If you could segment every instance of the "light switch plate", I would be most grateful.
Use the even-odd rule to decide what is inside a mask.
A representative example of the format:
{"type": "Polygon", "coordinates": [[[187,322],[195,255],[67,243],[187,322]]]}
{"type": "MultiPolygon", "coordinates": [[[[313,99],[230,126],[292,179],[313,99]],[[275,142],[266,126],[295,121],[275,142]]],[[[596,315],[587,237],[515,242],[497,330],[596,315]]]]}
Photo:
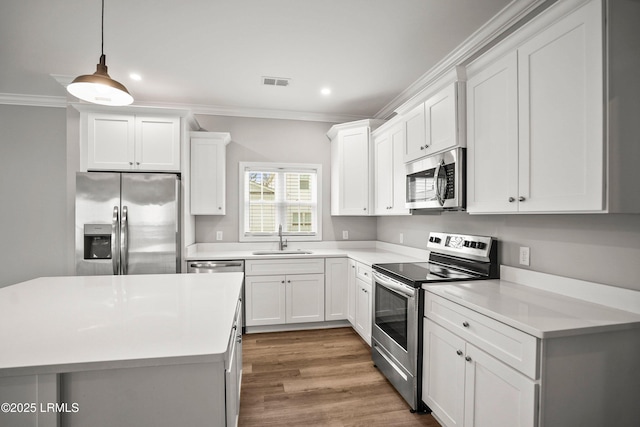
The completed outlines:
{"type": "Polygon", "coordinates": [[[348,230],[343,230],[342,232],[342,236],[343,240],[347,240],[349,239],[348,230]]]}
{"type": "Polygon", "coordinates": [[[223,240],[223,231],[217,231],[216,234],[216,240],[220,241],[223,240]]]}

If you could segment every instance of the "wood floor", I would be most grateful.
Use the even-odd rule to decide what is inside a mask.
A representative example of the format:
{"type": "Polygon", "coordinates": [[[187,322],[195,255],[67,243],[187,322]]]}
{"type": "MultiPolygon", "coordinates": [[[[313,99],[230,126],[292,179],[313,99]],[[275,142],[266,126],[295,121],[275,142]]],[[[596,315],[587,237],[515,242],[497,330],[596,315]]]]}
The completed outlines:
{"type": "Polygon", "coordinates": [[[370,354],[370,347],[350,328],[327,329],[243,335],[243,373],[239,427],[262,426],[418,426],[441,427],[430,414],[410,414],[409,406],[373,365],[370,354]]]}

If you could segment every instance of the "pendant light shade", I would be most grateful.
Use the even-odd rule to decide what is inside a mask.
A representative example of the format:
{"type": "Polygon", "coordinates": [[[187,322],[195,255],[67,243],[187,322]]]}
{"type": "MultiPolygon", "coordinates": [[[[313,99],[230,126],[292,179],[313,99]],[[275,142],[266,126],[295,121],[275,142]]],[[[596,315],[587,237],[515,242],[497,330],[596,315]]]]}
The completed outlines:
{"type": "Polygon", "coordinates": [[[106,60],[104,53],[104,0],[102,0],[102,50],[99,62],[95,73],[90,75],[81,75],[74,79],[67,87],[67,91],[74,96],[85,101],[97,104],[113,106],[119,106],[128,105],[133,102],[133,98],[124,85],[110,78],[107,71],[106,60]]]}

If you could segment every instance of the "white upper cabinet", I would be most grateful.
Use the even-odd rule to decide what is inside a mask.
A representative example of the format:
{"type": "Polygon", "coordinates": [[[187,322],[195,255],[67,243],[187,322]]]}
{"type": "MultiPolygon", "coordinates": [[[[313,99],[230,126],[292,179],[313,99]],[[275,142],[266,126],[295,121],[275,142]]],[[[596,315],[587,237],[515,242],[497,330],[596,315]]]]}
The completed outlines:
{"type": "Polygon", "coordinates": [[[468,173],[467,210],[472,213],[498,213],[591,212],[604,210],[604,172],[603,47],[602,6],[599,0],[592,0],[574,10],[576,1],[554,5],[467,67],[468,173]]]}
{"type": "Polygon", "coordinates": [[[191,175],[190,186],[190,214],[195,215],[224,215],[226,211],[226,146],[230,141],[230,134],[218,132],[191,132],[190,171],[191,175]]]}
{"type": "Polygon", "coordinates": [[[406,190],[406,171],[403,154],[405,140],[402,122],[380,128],[373,134],[374,158],[374,215],[400,215],[409,214],[409,209],[405,208],[406,190]]]}
{"type": "Polygon", "coordinates": [[[360,121],[333,126],[327,135],[331,141],[331,215],[353,215],[364,216],[372,214],[373,199],[372,192],[372,167],[373,155],[370,142],[370,131],[382,122],[373,119],[360,121]]]}
{"type": "Polygon", "coordinates": [[[405,105],[397,110],[404,117],[405,143],[403,155],[405,163],[413,161],[425,156],[443,151],[454,147],[465,146],[465,88],[464,83],[460,81],[464,74],[462,68],[456,67],[429,87],[426,91],[426,100],[418,104],[408,111],[404,111],[405,105]]]}
{"type": "Polygon", "coordinates": [[[165,171],[180,172],[180,161],[181,121],[180,117],[161,116],[155,117],[130,114],[116,114],[89,112],[84,114],[82,120],[87,133],[81,132],[82,146],[86,148],[86,170],[155,171],[165,171]]]}

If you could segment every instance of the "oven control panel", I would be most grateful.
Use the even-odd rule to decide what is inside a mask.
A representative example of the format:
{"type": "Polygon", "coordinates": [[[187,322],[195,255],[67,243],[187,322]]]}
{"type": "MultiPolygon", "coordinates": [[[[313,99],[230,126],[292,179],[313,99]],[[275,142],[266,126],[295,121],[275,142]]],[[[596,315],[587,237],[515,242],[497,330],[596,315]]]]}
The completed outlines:
{"type": "Polygon", "coordinates": [[[467,256],[471,255],[475,257],[488,258],[490,253],[493,240],[491,237],[444,233],[440,232],[431,232],[428,240],[427,249],[437,252],[449,253],[460,256],[467,256]]]}

